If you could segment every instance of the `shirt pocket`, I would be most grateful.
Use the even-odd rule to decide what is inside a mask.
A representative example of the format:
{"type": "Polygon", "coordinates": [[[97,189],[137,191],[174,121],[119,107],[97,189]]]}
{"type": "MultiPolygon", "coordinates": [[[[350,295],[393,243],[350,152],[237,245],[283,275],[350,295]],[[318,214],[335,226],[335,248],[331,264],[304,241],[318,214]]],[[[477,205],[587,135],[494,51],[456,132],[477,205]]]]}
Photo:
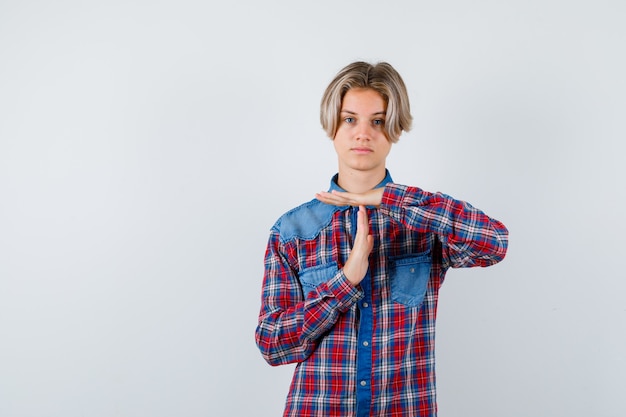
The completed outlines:
{"type": "Polygon", "coordinates": [[[419,307],[423,302],[429,280],[432,261],[429,253],[411,255],[395,258],[391,258],[390,276],[392,300],[409,307],[419,307]]]}
{"type": "Polygon", "coordinates": [[[336,262],[320,265],[304,269],[300,271],[299,278],[302,287],[303,293],[305,296],[319,285],[329,281],[335,276],[338,270],[336,262]]]}

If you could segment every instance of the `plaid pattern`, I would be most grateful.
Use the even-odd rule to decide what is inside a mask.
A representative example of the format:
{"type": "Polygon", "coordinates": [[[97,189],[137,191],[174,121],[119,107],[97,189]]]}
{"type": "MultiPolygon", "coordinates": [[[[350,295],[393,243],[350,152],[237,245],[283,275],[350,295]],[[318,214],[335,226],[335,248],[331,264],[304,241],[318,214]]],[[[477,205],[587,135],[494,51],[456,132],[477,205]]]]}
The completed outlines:
{"type": "MultiPolygon", "coordinates": [[[[266,252],[261,308],[255,341],[264,357],[272,365],[297,363],[283,416],[437,416],[434,358],[435,322],[439,288],[449,267],[487,266],[500,261],[506,254],[508,233],[504,225],[469,205],[440,193],[429,193],[417,188],[393,184],[389,175],[380,185],[385,187],[381,207],[367,209],[374,242],[368,274],[358,287],[351,287],[341,269],[348,258],[356,228],[357,207],[333,207],[314,200],[286,213],[272,228],[266,252]]],[[[330,189],[340,189],[333,180],[330,189]]]]}

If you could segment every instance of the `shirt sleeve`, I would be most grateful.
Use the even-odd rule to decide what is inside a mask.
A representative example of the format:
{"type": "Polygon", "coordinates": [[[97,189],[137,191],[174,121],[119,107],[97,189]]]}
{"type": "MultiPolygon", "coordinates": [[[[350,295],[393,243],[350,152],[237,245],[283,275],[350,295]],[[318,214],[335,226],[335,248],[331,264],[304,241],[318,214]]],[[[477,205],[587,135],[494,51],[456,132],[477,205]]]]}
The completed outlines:
{"type": "Polygon", "coordinates": [[[500,221],[491,218],[466,202],[454,199],[442,193],[431,193],[418,188],[395,184],[389,184],[385,187],[380,208],[382,212],[410,229],[425,233],[435,233],[441,242],[444,266],[457,268],[461,267],[488,266],[501,261],[505,256],[508,245],[508,230],[500,221]]]}
{"type": "Polygon", "coordinates": [[[262,292],[261,309],[255,335],[257,345],[266,361],[272,366],[304,361],[315,349],[320,338],[335,325],[340,315],[345,312],[363,296],[362,291],[350,284],[341,269],[328,281],[320,284],[308,294],[304,294],[296,272],[291,266],[289,260],[289,251],[280,241],[278,231],[272,230],[265,255],[265,268],[262,292]]]}

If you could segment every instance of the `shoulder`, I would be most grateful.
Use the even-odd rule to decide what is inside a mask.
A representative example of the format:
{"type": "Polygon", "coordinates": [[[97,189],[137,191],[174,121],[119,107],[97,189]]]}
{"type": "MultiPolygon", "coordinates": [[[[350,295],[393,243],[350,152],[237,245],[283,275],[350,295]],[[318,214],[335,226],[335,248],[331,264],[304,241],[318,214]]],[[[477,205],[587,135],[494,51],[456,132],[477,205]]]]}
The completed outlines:
{"type": "Polygon", "coordinates": [[[286,242],[295,238],[304,239],[312,239],[316,237],[323,228],[329,225],[335,212],[339,210],[339,207],[334,206],[323,203],[316,199],[312,200],[290,210],[284,214],[277,220],[272,229],[278,233],[282,242],[286,242]]]}

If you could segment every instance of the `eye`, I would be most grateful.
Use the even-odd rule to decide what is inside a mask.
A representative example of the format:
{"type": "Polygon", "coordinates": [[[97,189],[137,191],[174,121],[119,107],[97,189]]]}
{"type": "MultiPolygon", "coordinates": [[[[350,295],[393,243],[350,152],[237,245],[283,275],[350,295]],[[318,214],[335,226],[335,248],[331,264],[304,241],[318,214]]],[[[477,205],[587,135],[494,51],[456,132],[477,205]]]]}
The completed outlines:
{"type": "Polygon", "coordinates": [[[383,126],[385,122],[384,119],[374,119],[372,122],[373,125],[378,126],[383,126]]]}
{"type": "Polygon", "coordinates": [[[344,117],[344,122],[350,124],[354,123],[355,122],[355,118],[351,117],[346,117],[345,119],[344,117]]]}

